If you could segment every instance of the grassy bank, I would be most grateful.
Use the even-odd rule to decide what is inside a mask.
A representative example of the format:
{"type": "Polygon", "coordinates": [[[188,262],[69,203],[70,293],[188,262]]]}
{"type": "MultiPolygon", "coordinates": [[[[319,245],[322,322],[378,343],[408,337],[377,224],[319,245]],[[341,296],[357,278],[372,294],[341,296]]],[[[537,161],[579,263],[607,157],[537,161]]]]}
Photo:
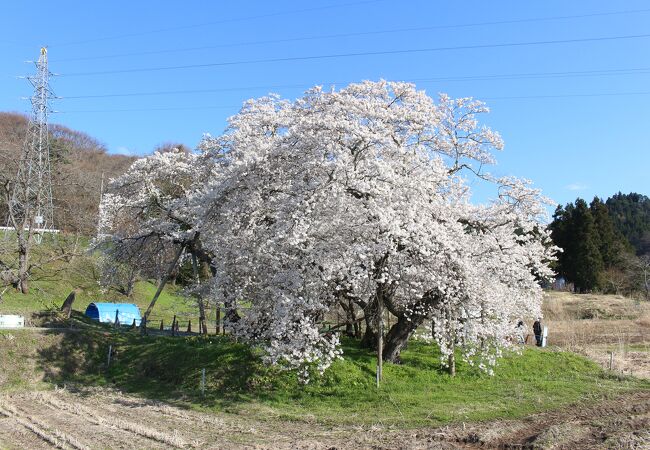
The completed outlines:
{"type": "MultiPolygon", "coordinates": [[[[28,294],[23,294],[12,288],[6,290],[0,302],[0,314],[20,314],[25,316],[28,324],[38,326],[43,324],[33,315],[59,309],[67,297],[74,289],[77,293],[73,306],[73,310],[83,313],[88,305],[93,302],[104,302],[133,303],[139,306],[142,312],[147,308],[157,289],[156,281],[137,281],[132,296],[128,297],[117,291],[101,292],[92,258],[84,257],[74,262],[64,271],[56,274],[56,279],[35,275],[28,294]]],[[[152,315],[152,322],[163,320],[168,327],[174,315],[178,316],[183,326],[190,317],[195,322],[198,315],[198,308],[188,299],[182,296],[181,289],[169,284],[161,294],[157,302],[152,315]]]]}
{"type": "Polygon", "coordinates": [[[378,390],[375,386],[375,361],[372,353],[359,348],[355,341],[345,341],[345,360],[336,362],[322,377],[307,386],[301,385],[293,374],[280,371],[263,363],[258,351],[224,337],[141,337],[135,333],[120,333],[96,327],[82,332],[47,335],[48,342],[36,351],[34,357],[46,380],[56,383],[113,386],[150,398],[180,403],[196,408],[233,412],[259,419],[279,419],[317,422],[327,424],[380,424],[407,427],[437,425],[454,421],[469,421],[499,418],[514,418],[576,402],[613,395],[626,391],[650,389],[650,382],[610,375],[585,358],[569,353],[551,350],[527,349],[522,355],[511,355],[501,360],[494,376],[490,377],[461,362],[456,378],[450,378],[440,365],[436,348],[422,343],[412,343],[404,353],[402,365],[386,364],[384,381],[378,390]],[[202,368],[206,368],[206,394],[201,397],[200,382],[202,368]],[[105,367],[109,343],[115,351],[110,367],[105,367]]]}
{"type": "MultiPolygon", "coordinates": [[[[97,253],[89,250],[89,238],[82,237],[76,240],[73,235],[58,235],[55,240],[49,235],[41,244],[32,246],[31,260],[35,265],[31,272],[29,294],[21,294],[11,287],[0,286],[0,314],[20,314],[25,316],[29,325],[43,325],[34,314],[58,309],[73,290],[77,292],[73,309],[83,313],[88,305],[93,302],[136,303],[144,312],[157,290],[156,280],[143,280],[137,282],[131,296],[127,296],[114,289],[104,293],[100,289],[100,272],[97,253]],[[65,257],[66,252],[75,256],[65,257]]],[[[150,320],[158,322],[162,319],[168,327],[174,315],[178,315],[182,326],[192,317],[194,323],[198,315],[198,307],[182,295],[181,288],[168,284],[159,298],[150,320]]],[[[15,264],[16,255],[15,242],[10,234],[8,240],[0,236],[0,262],[15,264]]]]}

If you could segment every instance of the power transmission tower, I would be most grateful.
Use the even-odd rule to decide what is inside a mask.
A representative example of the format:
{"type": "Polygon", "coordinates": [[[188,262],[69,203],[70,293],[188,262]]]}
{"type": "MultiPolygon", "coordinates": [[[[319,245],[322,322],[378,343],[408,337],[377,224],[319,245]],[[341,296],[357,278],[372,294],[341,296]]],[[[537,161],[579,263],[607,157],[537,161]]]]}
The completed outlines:
{"type": "Polygon", "coordinates": [[[54,96],[49,86],[49,79],[51,75],[48,69],[47,49],[43,47],[36,65],[36,74],[27,78],[34,87],[34,92],[31,98],[32,110],[17,172],[8,206],[9,212],[8,225],[13,227],[18,235],[19,245],[28,245],[33,236],[36,243],[40,242],[44,232],[54,231],[54,226],[48,118],[50,111],[50,101],[54,96]]]}

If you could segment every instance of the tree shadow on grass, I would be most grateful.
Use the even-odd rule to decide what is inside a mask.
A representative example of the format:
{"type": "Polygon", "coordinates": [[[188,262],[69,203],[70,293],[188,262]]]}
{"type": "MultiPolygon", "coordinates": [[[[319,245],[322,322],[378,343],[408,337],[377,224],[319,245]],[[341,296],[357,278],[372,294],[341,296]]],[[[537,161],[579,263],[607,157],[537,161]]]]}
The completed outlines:
{"type": "Polygon", "coordinates": [[[111,386],[151,399],[176,403],[193,402],[207,407],[216,406],[226,408],[254,400],[273,400],[279,387],[298,383],[294,374],[280,371],[263,363],[260,353],[247,345],[235,342],[227,336],[212,336],[173,337],[165,336],[140,336],[138,330],[118,330],[105,326],[80,323],[78,330],[51,330],[46,333],[59,335],[53,344],[38,350],[39,365],[45,375],[45,381],[59,385],[111,386]],[[205,369],[205,388],[202,392],[202,369],[205,369]],[[112,351],[109,364],[109,346],[112,351]]]}

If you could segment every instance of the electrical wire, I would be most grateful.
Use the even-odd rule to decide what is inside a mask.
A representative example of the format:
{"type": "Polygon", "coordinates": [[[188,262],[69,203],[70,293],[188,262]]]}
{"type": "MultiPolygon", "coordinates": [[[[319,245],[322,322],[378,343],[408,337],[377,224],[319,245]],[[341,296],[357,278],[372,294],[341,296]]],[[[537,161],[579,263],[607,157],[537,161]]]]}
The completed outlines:
{"type": "Polygon", "coordinates": [[[646,13],[650,12],[650,8],[645,9],[618,11],[573,15],[518,19],[460,24],[415,27],[359,32],[355,32],[290,38],[241,42],[197,47],[157,50],[105,55],[58,59],[51,60],[51,62],[63,62],[97,60],[125,57],[177,53],[243,46],[248,46],[306,41],[328,39],[356,37],[422,31],[501,25],[540,22],[619,15],[646,13]]]}
{"type": "Polygon", "coordinates": [[[483,97],[482,100],[510,100],[533,99],[544,99],[567,98],[594,97],[630,96],[645,95],[650,95],[650,91],[638,91],[636,92],[626,92],[604,93],[586,93],[566,94],[536,95],[514,96],[488,97],[483,97]]]}
{"type": "Polygon", "coordinates": [[[359,52],[342,53],[261,59],[257,59],[181,65],[126,69],[121,69],[101,71],[68,73],[57,75],[68,77],[105,75],[175,70],[229,66],[266,63],[303,61],[368,56],[396,55],[403,54],[428,53],[432,52],[445,51],[479,49],[552,45],[572,43],[597,42],[649,38],[650,34],[637,34],[635,35],[624,35],[601,37],[535,41],[469,45],[412,49],[406,49],[359,52]]]}
{"type": "MultiPolygon", "coordinates": [[[[474,98],[488,101],[501,100],[515,100],[538,99],[552,99],[571,98],[594,97],[632,96],[641,96],[650,95],[650,91],[639,91],[635,92],[596,93],[556,94],[558,95],[536,95],[514,96],[482,97],[474,97],[474,98]]],[[[64,114],[83,113],[101,113],[124,112],[138,112],[161,111],[203,110],[224,109],[238,109],[242,105],[234,105],[228,106],[224,105],[210,106],[201,106],[168,107],[156,108],[117,109],[76,110],[54,111],[54,113],[64,114]]]]}
{"type": "Polygon", "coordinates": [[[244,17],[223,19],[215,21],[180,26],[118,35],[108,36],[78,41],[74,41],[57,44],[49,47],[60,47],[112,40],[155,34],[164,33],[227,23],[246,21],[292,14],[298,14],[308,12],[320,11],[330,9],[384,2],[388,0],[363,0],[354,2],[319,6],[295,10],[283,11],[244,17]]]}
{"type": "MultiPolygon", "coordinates": [[[[578,71],[550,72],[503,74],[481,75],[449,77],[425,78],[415,78],[406,81],[414,83],[449,82],[480,81],[555,78],[576,77],[633,75],[650,73],[650,67],[645,68],[609,69],[578,71]]],[[[97,94],[57,97],[57,99],[73,100],[84,99],[111,98],[194,94],[243,91],[252,91],[266,89],[310,88],[315,84],[299,83],[301,84],[284,84],[218,88],[162,91],[97,94]]],[[[314,83],[318,85],[347,85],[352,81],[339,81],[337,82],[328,82],[314,83]]]]}

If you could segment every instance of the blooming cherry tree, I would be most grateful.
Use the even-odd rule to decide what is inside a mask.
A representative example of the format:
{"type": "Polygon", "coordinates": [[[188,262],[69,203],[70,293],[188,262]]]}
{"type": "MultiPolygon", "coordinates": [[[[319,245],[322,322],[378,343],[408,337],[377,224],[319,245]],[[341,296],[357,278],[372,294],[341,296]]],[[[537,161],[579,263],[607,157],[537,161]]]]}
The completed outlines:
{"type": "MultiPolygon", "coordinates": [[[[103,271],[105,275],[113,276],[120,267],[127,266],[132,270],[142,271],[146,275],[161,279],[158,292],[144,316],[145,323],[162,288],[183,255],[188,255],[192,260],[197,281],[199,260],[208,263],[212,258],[201,247],[200,234],[195,227],[196,221],[192,200],[197,191],[204,186],[212,167],[207,161],[215,160],[177,149],[165,152],[156,152],[152,156],[137,160],[125,174],[111,181],[108,192],[102,196],[99,230],[96,246],[103,251],[103,271]]],[[[203,299],[199,297],[200,323],[203,332],[207,332],[203,299]]]]}
{"type": "Polygon", "coordinates": [[[518,317],[538,315],[541,296],[538,279],[550,275],[548,265],[553,253],[541,224],[543,197],[526,182],[512,178],[495,179],[483,172],[483,167],[494,162],[493,152],[503,147],[500,136],[486,127],[479,127],[477,116],[488,111],[482,103],[467,99],[453,100],[444,95],[436,102],[411,84],[380,81],[354,84],[337,92],[326,92],[316,87],[293,103],[270,97],[247,102],[241,112],[230,120],[229,130],[219,138],[206,137],[202,145],[203,157],[219,158],[218,170],[213,171],[205,188],[192,199],[203,246],[216,256],[212,294],[220,301],[249,308],[230,329],[238,336],[264,345],[270,361],[299,369],[306,378],[312,368],[322,372],[339,354],[337,336],[322,331],[324,319],[342,304],[352,302],[365,313],[367,343],[382,346],[382,359],[398,362],[401,349],[419,326],[433,324],[432,334],[450,364],[455,347],[461,347],[464,357],[489,371],[501,349],[509,345],[518,317]],[[472,206],[467,180],[478,177],[495,187],[495,200],[487,205],[472,206]],[[397,318],[383,340],[382,316],[385,307],[397,318]]]}

